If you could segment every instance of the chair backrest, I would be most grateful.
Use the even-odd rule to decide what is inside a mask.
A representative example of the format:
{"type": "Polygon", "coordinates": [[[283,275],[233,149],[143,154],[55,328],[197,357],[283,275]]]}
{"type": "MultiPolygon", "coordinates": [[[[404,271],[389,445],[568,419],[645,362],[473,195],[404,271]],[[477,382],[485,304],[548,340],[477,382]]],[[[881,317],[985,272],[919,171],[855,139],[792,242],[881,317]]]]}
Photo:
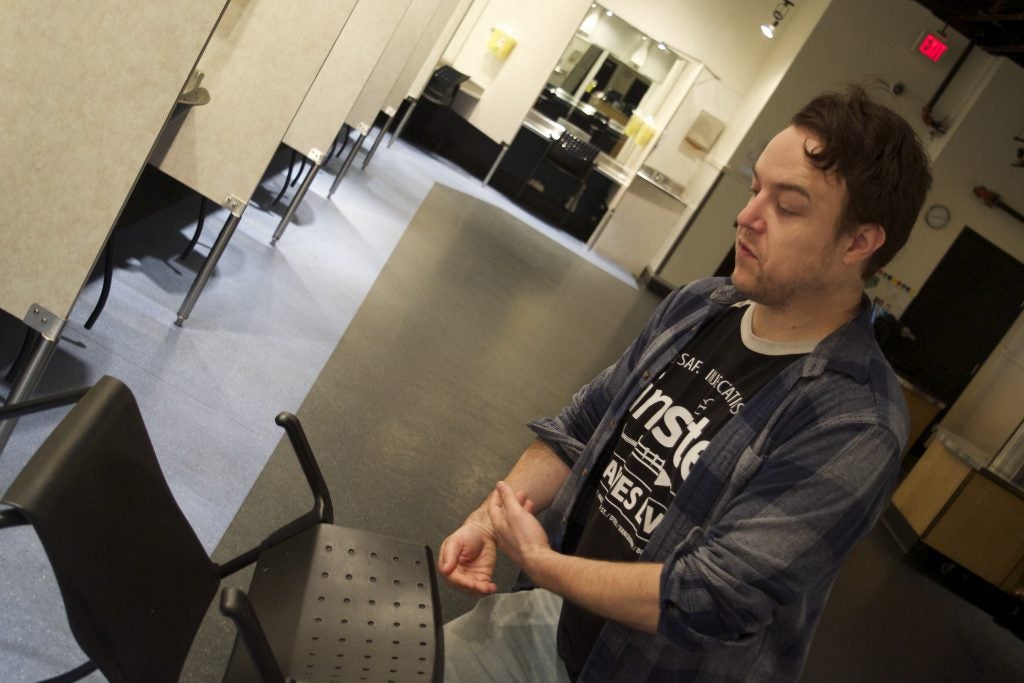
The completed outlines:
{"type": "Polygon", "coordinates": [[[448,65],[444,65],[435,71],[425,88],[424,95],[433,101],[446,105],[451,103],[459,86],[469,79],[469,75],[460,72],[448,65]]]}
{"type": "Polygon", "coordinates": [[[576,137],[567,131],[562,133],[558,140],[554,142],[548,155],[551,160],[572,174],[579,176],[585,175],[591,168],[600,150],[595,146],[576,137]]]}
{"type": "Polygon", "coordinates": [[[104,377],[80,400],[35,453],[0,501],[17,509],[34,528],[48,556],[61,591],[71,630],[84,652],[110,681],[176,681],[198,628],[220,583],[216,569],[173,497],[161,471],[135,398],[116,378],[104,377]]]}

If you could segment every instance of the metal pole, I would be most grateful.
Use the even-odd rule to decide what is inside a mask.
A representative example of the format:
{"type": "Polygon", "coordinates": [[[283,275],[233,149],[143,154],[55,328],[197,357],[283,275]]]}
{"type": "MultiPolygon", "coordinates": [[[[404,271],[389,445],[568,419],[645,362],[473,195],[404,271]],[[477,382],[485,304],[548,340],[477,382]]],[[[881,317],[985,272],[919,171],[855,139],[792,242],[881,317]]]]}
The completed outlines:
{"type": "Polygon", "coordinates": [[[215,267],[239,223],[244,205],[232,203],[232,209],[237,208],[237,213],[232,212],[217,238],[205,262],[197,275],[178,312],[175,325],[181,327],[190,314],[204,287],[211,276],[215,267]]]}
{"type": "Polygon", "coordinates": [[[283,234],[298,207],[311,185],[314,178],[321,168],[323,159],[321,156],[320,162],[313,165],[303,181],[289,205],[289,207],[279,223],[274,233],[270,242],[272,246],[276,244],[283,234]]]}
{"type": "Polygon", "coordinates": [[[501,162],[508,151],[509,147],[507,143],[501,143],[501,149],[494,162],[482,182],[483,187],[484,186],[488,185],[493,175],[496,171],[501,162]]]}
{"type": "Polygon", "coordinates": [[[366,169],[374,154],[385,135],[390,128],[394,121],[394,116],[389,116],[385,123],[381,128],[379,133],[369,151],[362,164],[362,170],[366,169]]]}
{"type": "Polygon", "coordinates": [[[366,137],[366,133],[360,133],[356,142],[346,159],[342,167],[339,171],[327,195],[328,199],[332,196],[354,161],[356,155],[361,148],[362,144],[366,137]]]}
{"type": "MultiPolygon", "coordinates": [[[[30,320],[34,314],[41,317],[41,335],[31,354],[30,359],[14,383],[5,405],[14,405],[31,397],[38,385],[40,380],[54,353],[66,320],[48,313],[39,307],[33,306],[25,322],[38,330],[37,324],[30,320]]],[[[0,421],[0,454],[4,450],[15,427],[17,419],[12,418],[0,421]]]]}
{"type": "Polygon", "coordinates": [[[400,137],[412,114],[418,103],[418,99],[414,98],[409,98],[409,105],[398,126],[393,133],[387,145],[390,149],[396,138],[400,137]]]}

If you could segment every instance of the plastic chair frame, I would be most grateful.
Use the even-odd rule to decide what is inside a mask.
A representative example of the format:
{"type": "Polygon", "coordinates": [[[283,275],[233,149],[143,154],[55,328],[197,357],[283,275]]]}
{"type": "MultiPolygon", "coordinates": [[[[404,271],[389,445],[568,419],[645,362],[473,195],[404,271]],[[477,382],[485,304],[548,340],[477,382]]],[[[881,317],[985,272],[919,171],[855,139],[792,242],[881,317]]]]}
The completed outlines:
{"type": "MultiPolygon", "coordinates": [[[[213,563],[217,574],[221,580],[256,562],[261,553],[318,524],[332,524],[334,520],[333,504],[326,484],[300,422],[294,414],[282,411],[274,421],[284,429],[300,464],[307,483],[314,497],[314,502],[311,509],[273,533],[256,546],[221,564],[213,563]]],[[[220,608],[222,613],[236,623],[245,645],[264,681],[285,682],[284,677],[253,607],[243,591],[232,587],[224,587],[221,592],[220,608]]],[[[70,391],[0,407],[0,421],[73,404],[86,395],[91,388],[70,391]]],[[[31,524],[15,507],[0,510],[0,529],[31,524]]],[[[89,662],[50,680],[69,681],[78,680],[98,669],[96,664],[89,662]]]]}

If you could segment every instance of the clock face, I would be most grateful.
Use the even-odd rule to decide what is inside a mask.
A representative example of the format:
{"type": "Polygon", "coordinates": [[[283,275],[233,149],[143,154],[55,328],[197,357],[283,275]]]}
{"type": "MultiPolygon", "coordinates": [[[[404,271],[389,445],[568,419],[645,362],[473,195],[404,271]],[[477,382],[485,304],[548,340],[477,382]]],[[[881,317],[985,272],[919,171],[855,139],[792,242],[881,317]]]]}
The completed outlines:
{"type": "Polygon", "coordinates": [[[945,226],[948,222],[950,217],[950,213],[948,208],[940,204],[935,204],[928,208],[925,214],[925,220],[928,226],[937,229],[945,226]]]}

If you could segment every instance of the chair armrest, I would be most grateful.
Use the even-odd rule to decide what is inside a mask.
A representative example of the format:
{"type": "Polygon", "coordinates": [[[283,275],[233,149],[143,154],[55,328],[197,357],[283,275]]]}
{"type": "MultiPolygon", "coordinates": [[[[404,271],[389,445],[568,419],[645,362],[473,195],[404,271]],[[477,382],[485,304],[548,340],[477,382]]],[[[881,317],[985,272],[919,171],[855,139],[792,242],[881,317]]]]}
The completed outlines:
{"type": "Polygon", "coordinates": [[[284,683],[284,677],[250,601],[245,593],[237,588],[225,587],[221,592],[220,611],[235,622],[251,659],[265,682],[284,683]]]}
{"type": "Polygon", "coordinates": [[[7,405],[0,407],[0,421],[50,409],[74,403],[80,399],[89,391],[90,387],[82,388],[7,405]]]}
{"type": "Polygon", "coordinates": [[[334,517],[333,504],[326,484],[307,438],[297,417],[290,412],[281,412],[274,421],[285,429],[314,499],[313,507],[309,511],[272,533],[257,546],[220,565],[218,574],[223,578],[254,562],[262,552],[318,523],[333,523],[334,517]]]}
{"type": "Polygon", "coordinates": [[[275,418],[275,422],[285,430],[305,476],[310,489],[314,497],[314,510],[318,513],[320,521],[327,523],[334,523],[334,517],[333,505],[330,494],[314,454],[298,418],[294,414],[287,412],[282,412],[275,418]]]}

